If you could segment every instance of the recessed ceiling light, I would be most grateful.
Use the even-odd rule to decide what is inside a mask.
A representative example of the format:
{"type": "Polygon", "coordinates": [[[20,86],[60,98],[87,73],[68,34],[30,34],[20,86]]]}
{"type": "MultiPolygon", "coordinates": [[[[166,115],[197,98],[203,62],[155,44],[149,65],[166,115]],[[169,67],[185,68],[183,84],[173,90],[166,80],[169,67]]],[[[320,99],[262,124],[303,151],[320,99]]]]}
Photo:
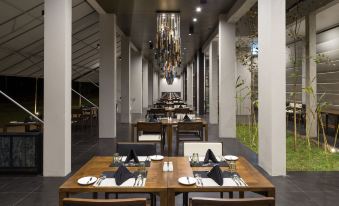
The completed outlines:
{"type": "Polygon", "coordinates": [[[183,49],[186,50],[186,47],[183,49]]]}
{"type": "Polygon", "coordinates": [[[196,13],[197,11],[198,13],[202,11],[201,7],[197,7],[196,9],[196,13]]]}
{"type": "Polygon", "coordinates": [[[197,18],[193,18],[193,22],[197,22],[197,18]]]}
{"type": "Polygon", "coordinates": [[[189,37],[190,36],[193,34],[189,33],[189,37]]]}

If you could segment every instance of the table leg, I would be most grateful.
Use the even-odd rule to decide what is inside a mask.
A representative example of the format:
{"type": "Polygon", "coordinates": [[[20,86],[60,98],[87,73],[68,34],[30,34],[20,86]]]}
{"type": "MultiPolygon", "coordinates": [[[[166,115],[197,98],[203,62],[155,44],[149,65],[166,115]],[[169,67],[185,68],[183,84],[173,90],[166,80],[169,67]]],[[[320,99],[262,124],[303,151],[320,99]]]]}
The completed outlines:
{"type": "Polygon", "coordinates": [[[326,123],[325,122],[326,125],[326,131],[328,135],[328,118],[329,120],[328,116],[329,116],[326,112],[325,117],[326,121],[325,119],[326,123]]]}
{"type": "Polygon", "coordinates": [[[136,139],[134,135],[134,131],[135,127],[134,129],[134,124],[131,124],[131,139],[132,137],[131,141],[134,142],[136,142],[136,139]]]}
{"type": "Polygon", "coordinates": [[[175,192],[173,190],[169,189],[167,191],[167,205],[170,206],[175,206],[175,192]]]}
{"type": "Polygon", "coordinates": [[[63,199],[67,197],[68,196],[66,192],[63,192],[59,191],[59,206],[63,206],[63,199]]]}
{"type": "Polygon", "coordinates": [[[168,151],[168,156],[172,156],[172,142],[173,134],[172,127],[171,125],[167,125],[167,135],[168,151]]]}
{"type": "MultiPolygon", "coordinates": [[[[165,191],[163,191],[159,193],[160,197],[160,206],[167,206],[171,204],[168,204],[168,194],[166,189],[165,191]]],[[[174,204],[172,205],[174,206],[174,204]]]]}
{"type": "Polygon", "coordinates": [[[208,125],[206,125],[205,128],[205,141],[208,142],[208,125]]]}

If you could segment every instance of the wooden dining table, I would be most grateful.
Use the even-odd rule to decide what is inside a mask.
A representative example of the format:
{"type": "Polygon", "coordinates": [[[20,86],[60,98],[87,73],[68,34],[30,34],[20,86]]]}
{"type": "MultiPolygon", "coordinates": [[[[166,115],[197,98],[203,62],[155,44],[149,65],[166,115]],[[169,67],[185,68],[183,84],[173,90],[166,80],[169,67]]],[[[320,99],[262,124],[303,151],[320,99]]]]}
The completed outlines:
{"type": "MultiPolygon", "coordinates": [[[[92,185],[88,186],[83,186],[78,184],[77,181],[80,178],[86,176],[92,176],[99,177],[103,172],[110,171],[115,171],[118,169],[115,167],[110,167],[113,157],[105,156],[95,156],[90,160],[83,166],[73,175],[62,184],[59,188],[59,205],[62,206],[62,200],[67,197],[73,194],[86,193],[92,193],[96,194],[101,192],[102,193],[157,193],[160,197],[160,204],[166,206],[167,206],[167,173],[162,172],[162,161],[151,162],[151,166],[147,170],[147,179],[144,187],[119,187],[121,186],[113,187],[96,187],[92,185]]],[[[136,171],[139,167],[130,167],[128,168],[131,172],[136,171]]]]}
{"type": "Polygon", "coordinates": [[[6,133],[8,130],[8,128],[15,127],[23,127],[25,128],[25,132],[29,132],[31,129],[31,127],[34,127],[40,131],[42,131],[42,124],[39,122],[22,122],[15,121],[11,122],[7,124],[5,124],[3,128],[3,132],[6,133]]]}
{"type": "MultiPolygon", "coordinates": [[[[171,156],[172,156],[173,148],[172,146],[173,142],[173,128],[178,125],[179,120],[177,119],[173,119],[169,120],[168,118],[161,118],[160,121],[161,122],[163,127],[166,131],[166,135],[168,148],[168,155],[171,156]]],[[[208,141],[208,123],[203,119],[199,117],[194,120],[191,121],[203,122],[204,134],[204,141],[208,141]]],[[[131,129],[132,141],[137,142],[137,140],[135,136],[135,130],[138,122],[148,122],[144,119],[141,119],[136,122],[133,122],[132,125],[131,129]]]]}
{"type": "Polygon", "coordinates": [[[321,112],[321,113],[325,115],[325,127],[327,132],[328,132],[329,124],[329,116],[332,116],[336,118],[335,124],[334,127],[335,131],[337,131],[337,129],[339,122],[339,110],[337,109],[325,109],[325,110],[321,112]]]}
{"type": "MultiPolygon", "coordinates": [[[[175,194],[183,192],[241,192],[244,196],[244,192],[254,192],[269,197],[275,197],[275,188],[269,180],[265,177],[244,158],[240,157],[236,164],[237,168],[237,172],[247,184],[249,186],[216,186],[212,187],[208,186],[203,187],[194,185],[190,186],[182,185],[178,182],[178,178],[185,176],[193,177],[193,171],[203,171],[210,170],[212,167],[191,167],[189,161],[188,157],[166,157],[161,161],[152,161],[150,165],[147,169],[147,179],[144,187],[122,187],[118,186],[114,187],[106,187],[82,186],[77,183],[78,179],[85,176],[92,176],[99,177],[103,172],[110,171],[114,171],[118,168],[110,167],[113,158],[106,156],[95,156],[90,160],[73,175],[64,182],[59,188],[59,205],[62,206],[62,199],[68,197],[73,194],[86,193],[92,193],[96,194],[101,192],[118,193],[155,193],[159,195],[161,206],[175,206],[175,194]],[[164,161],[173,161],[173,172],[163,172],[162,168],[164,161]]],[[[134,171],[138,169],[138,167],[128,167],[129,171],[134,171]]],[[[222,170],[227,170],[229,167],[221,167],[222,170]]]]}
{"type": "MultiPolygon", "coordinates": [[[[239,159],[236,163],[237,172],[240,176],[247,184],[248,186],[241,187],[223,186],[214,186],[216,187],[206,186],[202,187],[194,185],[190,186],[183,185],[178,182],[179,177],[194,177],[193,172],[196,171],[208,171],[213,167],[191,167],[189,161],[188,157],[168,157],[165,161],[172,161],[173,165],[174,171],[169,173],[167,181],[168,182],[167,199],[168,197],[167,204],[170,205],[175,205],[175,194],[185,192],[183,193],[190,192],[238,192],[242,195],[239,197],[243,198],[245,192],[253,192],[269,197],[275,197],[275,188],[269,180],[265,177],[246,160],[245,158],[241,157],[239,159]]],[[[228,170],[228,167],[221,167],[222,170],[228,170]]]]}

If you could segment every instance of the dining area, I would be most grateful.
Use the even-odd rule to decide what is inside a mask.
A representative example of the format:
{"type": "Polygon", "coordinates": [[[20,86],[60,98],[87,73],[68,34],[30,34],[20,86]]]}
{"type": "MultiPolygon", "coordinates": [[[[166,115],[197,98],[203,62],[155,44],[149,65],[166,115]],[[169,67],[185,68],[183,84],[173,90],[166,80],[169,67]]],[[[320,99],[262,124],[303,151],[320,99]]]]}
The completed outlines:
{"type": "Polygon", "coordinates": [[[164,206],[181,205],[185,206],[212,205],[265,205],[270,206],[275,205],[275,186],[244,157],[226,153],[223,141],[208,140],[208,129],[209,125],[204,116],[200,116],[193,112],[192,108],[180,105],[169,110],[168,104],[174,101],[183,102],[180,97],[175,97],[175,93],[166,93],[157,101],[163,103],[162,108],[157,104],[147,110],[144,118],[136,118],[131,124],[131,137],[125,139],[128,141],[116,141],[114,153],[109,156],[94,156],[88,161],[59,187],[59,206],[78,204],[109,205],[159,205],[164,206]],[[210,198],[194,196],[203,193],[215,193],[220,198],[210,198]],[[89,194],[91,198],[78,198],[81,193],[89,194]],[[250,193],[257,194],[256,198],[245,196],[250,193]],[[163,109],[162,113],[153,111],[163,109]]]}

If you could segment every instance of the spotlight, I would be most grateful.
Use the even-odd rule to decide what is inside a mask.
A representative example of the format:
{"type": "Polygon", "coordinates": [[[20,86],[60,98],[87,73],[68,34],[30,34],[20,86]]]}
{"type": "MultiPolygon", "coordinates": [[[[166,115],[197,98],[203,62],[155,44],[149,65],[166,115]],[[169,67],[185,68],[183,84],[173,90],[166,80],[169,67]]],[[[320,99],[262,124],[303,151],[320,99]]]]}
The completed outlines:
{"type": "Polygon", "coordinates": [[[193,18],[193,22],[197,22],[197,18],[193,18]]]}
{"type": "Polygon", "coordinates": [[[202,11],[201,7],[197,7],[196,10],[196,12],[200,13],[202,11]]]}

